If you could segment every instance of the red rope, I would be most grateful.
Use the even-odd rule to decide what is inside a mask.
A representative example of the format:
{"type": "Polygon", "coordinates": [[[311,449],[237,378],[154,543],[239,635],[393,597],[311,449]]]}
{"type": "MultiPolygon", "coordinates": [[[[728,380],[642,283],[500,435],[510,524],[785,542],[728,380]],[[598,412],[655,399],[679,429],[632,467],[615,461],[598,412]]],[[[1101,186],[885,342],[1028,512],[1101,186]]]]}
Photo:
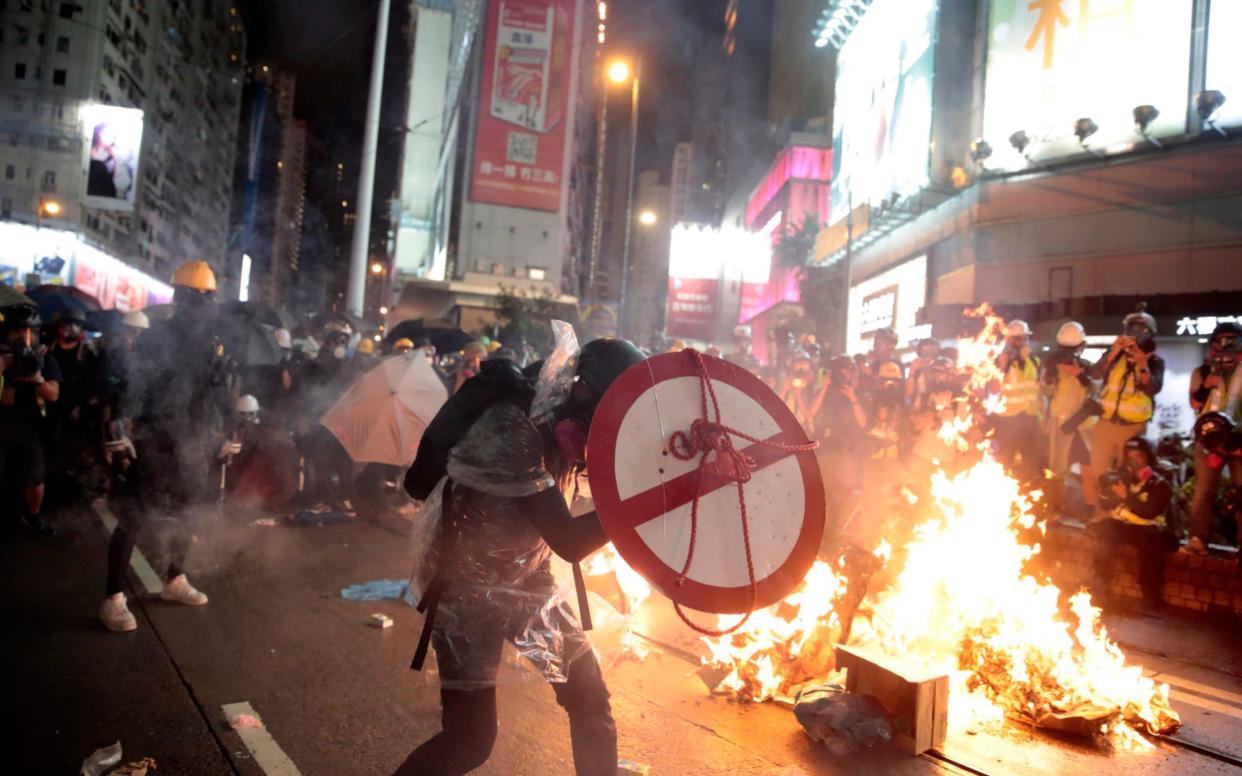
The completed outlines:
{"type": "Polygon", "coordinates": [[[669,452],[680,460],[691,460],[696,454],[700,455],[698,481],[691,509],[691,529],[687,558],[675,584],[684,585],[695,555],[698,529],[698,511],[703,485],[709,473],[715,473],[734,482],[737,488],[750,592],[750,603],[743,617],[728,629],[716,630],[697,625],[685,615],[679,603],[674,602],[675,611],[685,624],[700,634],[715,637],[727,635],[741,628],[753,613],[757,591],[749,529],[748,513],[744,486],[750,479],[755,466],[753,458],[735,449],[731,437],[735,436],[754,444],[789,452],[807,452],[815,449],[819,444],[813,441],[801,444],[783,444],[762,439],[723,424],[719,403],[705,362],[698,350],[686,349],[698,368],[701,398],[701,417],[693,421],[688,431],[676,431],[669,437],[669,452]],[[716,456],[709,461],[712,452],[716,456]]]}

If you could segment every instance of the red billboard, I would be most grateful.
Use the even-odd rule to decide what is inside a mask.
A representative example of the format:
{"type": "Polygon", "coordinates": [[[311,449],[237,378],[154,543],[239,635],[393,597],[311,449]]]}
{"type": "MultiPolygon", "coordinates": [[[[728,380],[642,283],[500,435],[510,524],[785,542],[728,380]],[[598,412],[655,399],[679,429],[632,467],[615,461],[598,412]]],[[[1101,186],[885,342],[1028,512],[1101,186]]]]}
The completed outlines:
{"type": "Polygon", "coordinates": [[[494,0],[489,5],[470,197],[472,201],[554,212],[560,209],[570,85],[574,0],[494,0]]]}
{"type": "Polygon", "coordinates": [[[718,300],[718,278],[692,278],[670,277],[666,315],[665,333],[668,337],[692,339],[707,342],[713,339],[718,300]]]}

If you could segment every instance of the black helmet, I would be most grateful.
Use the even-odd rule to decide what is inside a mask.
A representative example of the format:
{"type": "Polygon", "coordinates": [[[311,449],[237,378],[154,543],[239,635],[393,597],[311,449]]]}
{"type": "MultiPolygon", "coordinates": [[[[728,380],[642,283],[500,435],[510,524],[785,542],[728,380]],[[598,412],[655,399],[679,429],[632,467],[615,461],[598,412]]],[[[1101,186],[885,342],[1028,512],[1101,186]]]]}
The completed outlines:
{"type": "Polygon", "coordinates": [[[80,326],[85,327],[87,323],[87,316],[80,310],[72,308],[63,308],[52,317],[50,324],[57,326],[63,323],[75,323],[80,326]]]}
{"type": "Polygon", "coordinates": [[[1157,461],[1157,457],[1155,449],[1151,442],[1143,436],[1137,436],[1125,441],[1124,450],[1136,450],[1143,453],[1149,466],[1154,465],[1157,461]]]}
{"type": "Polygon", "coordinates": [[[19,328],[36,328],[41,324],[36,307],[25,304],[17,304],[0,309],[0,326],[8,330],[19,328]]]}
{"type": "Polygon", "coordinates": [[[1236,323],[1227,321],[1218,323],[1211,335],[1209,341],[1209,345],[1217,345],[1219,339],[1231,338],[1236,341],[1237,339],[1242,338],[1242,327],[1236,323]]]}
{"type": "Polygon", "coordinates": [[[1222,449],[1234,429],[1235,424],[1228,416],[1220,412],[1206,412],[1196,420],[1194,427],[1194,434],[1196,441],[1206,449],[1213,452],[1222,449]]]}
{"type": "Polygon", "coordinates": [[[644,356],[633,344],[626,340],[611,338],[600,338],[591,341],[583,346],[579,355],[576,372],[579,382],[583,383],[593,391],[597,401],[620,375],[632,366],[644,360],[644,356]]]}

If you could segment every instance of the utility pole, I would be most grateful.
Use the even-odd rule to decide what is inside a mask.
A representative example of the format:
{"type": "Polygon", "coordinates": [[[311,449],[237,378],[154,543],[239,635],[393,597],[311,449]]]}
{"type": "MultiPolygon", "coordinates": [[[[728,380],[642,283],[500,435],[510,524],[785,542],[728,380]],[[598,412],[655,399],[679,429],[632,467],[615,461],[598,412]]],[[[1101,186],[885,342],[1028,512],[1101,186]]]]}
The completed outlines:
{"type": "Polygon", "coordinates": [[[630,146],[626,216],[623,246],[622,269],[620,281],[618,315],[618,337],[625,338],[624,324],[626,319],[627,288],[628,284],[627,276],[630,268],[631,239],[634,217],[633,207],[635,191],[635,173],[641,70],[641,60],[636,60],[634,72],[632,78],[630,122],[630,146]]]}
{"type": "Polygon", "coordinates": [[[363,145],[356,201],[355,219],[346,302],[347,313],[362,319],[365,311],[365,296],[367,277],[370,228],[384,67],[390,5],[390,0],[380,0],[363,139],[363,145]]]}

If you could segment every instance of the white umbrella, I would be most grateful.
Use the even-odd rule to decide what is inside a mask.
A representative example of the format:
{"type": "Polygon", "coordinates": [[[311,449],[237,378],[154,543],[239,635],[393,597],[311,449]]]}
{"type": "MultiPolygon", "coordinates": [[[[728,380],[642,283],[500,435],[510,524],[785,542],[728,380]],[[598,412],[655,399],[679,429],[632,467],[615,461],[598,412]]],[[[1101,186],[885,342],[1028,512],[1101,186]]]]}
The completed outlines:
{"type": "Polygon", "coordinates": [[[413,354],[389,357],[357,379],[341,397],[323,416],[320,421],[342,444],[356,463],[373,462],[405,467],[412,463],[424,430],[447,399],[446,387],[422,353],[417,351],[413,354]]]}

